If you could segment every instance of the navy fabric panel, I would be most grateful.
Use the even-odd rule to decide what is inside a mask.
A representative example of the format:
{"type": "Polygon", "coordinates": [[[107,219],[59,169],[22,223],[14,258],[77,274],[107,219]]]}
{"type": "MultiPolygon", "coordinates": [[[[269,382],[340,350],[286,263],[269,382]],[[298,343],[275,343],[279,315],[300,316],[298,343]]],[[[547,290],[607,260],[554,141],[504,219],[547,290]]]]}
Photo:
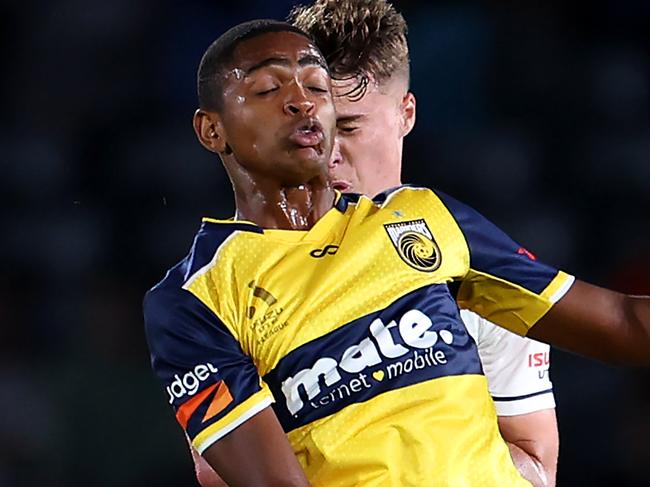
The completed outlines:
{"type": "Polygon", "coordinates": [[[225,223],[203,222],[194,240],[188,259],[188,264],[183,280],[187,280],[196,272],[211,261],[220,245],[235,231],[246,231],[256,233],[264,233],[261,228],[251,224],[239,223],[225,223]]]}
{"type": "Polygon", "coordinates": [[[454,299],[457,299],[461,284],[461,281],[452,281],[447,284],[448,285],[450,294],[452,295],[454,299]]]}
{"type": "Polygon", "coordinates": [[[544,290],[557,274],[557,270],[536,260],[520,245],[479,213],[468,206],[441,192],[436,191],[436,195],[440,198],[456,220],[467,241],[470,253],[470,267],[475,270],[486,273],[518,285],[532,292],[539,294],[544,290]]]}
{"type": "MultiPolygon", "coordinates": [[[[346,212],[348,205],[351,200],[350,195],[348,194],[341,194],[341,195],[335,204],[335,207],[339,212],[344,213],[346,212]]],[[[353,195],[356,196],[358,201],[358,195],[353,195]]]]}
{"type": "Polygon", "coordinates": [[[239,344],[217,316],[190,292],[181,288],[189,263],[189,257],[170,271],[162,282],[146,294],[144,301],[145,330],[153,369],[165,389],[166,397],[175,410],[194,396],[222,379],[233,397],[232,402],[216,416],[203,423],[202,419],[210,403],[210,396],[198,407],[188,423],[187,433],[192,438],[206,427],[222,418],[236,406],[261,389],[258,372],[251,359],[244,354],[239,344]]]}
{"type": "Polygon", "coordinates": [[[359,200],[362,195],[358,193],[341,193],[341,197],[337,203],[337,207],[340,211],[345,212],[348,204],[351,203],[356,204],[359,200]]]}
{"type": "MultiPolygon", "coordinates": [[[[379,193],[372,198],[372,201],[376,204],[380,205],[384,203],[389,196],[396,191],[402,188],[418,188],[414,186],[409,184],[404,184],[402,185],[393,187],[385,190],[379,193]]],[[[363,195],[359,193],[344,193],[337,203],[337,208],[344,212],[346,207],[348,203],[358,203],[359,200],[363,195]],[[344,204],[342,201],[345,201],[345,207],[344,204]]]]}
{"type": "Polygon", "coordinates": [[[445,376],[482,373],[476,346],[463,325],[455,302],[445,283],[422,288],[402,297],[383,310],[365,316],[347,324],[292,351],[279,362],[275,369],[263,377],[275,396],[274,409],[283,427],[287,432],[337,412],[350,404],[364,402],[382,393],[445,376]],[[417,347],[408,331],[414,322],[412,317],[429,322],[430,326],[416,330],[425,337],[417,347]],[[426,347],[434,335],[438,340],[426,347]],[[347,349],[349,361],[343,359],[347,349]]]}
{"type": "Polygon", "coordinates": [[[409,185],[399,185],[401,186],[397,186],[384,190],[383,192],[379,193],[372,198],[373,202],[377,204],[383,204],[386,200],[390,194],[403,187],[409,187],[409,185]]]}

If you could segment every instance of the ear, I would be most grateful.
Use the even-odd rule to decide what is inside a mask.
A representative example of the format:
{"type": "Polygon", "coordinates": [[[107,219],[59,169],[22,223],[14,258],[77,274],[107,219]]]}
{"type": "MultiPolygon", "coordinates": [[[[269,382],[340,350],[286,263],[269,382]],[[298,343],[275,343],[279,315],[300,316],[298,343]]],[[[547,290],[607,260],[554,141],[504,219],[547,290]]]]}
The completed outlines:
{"type": "Polygon", "coordinates": [[[403,98],[400,106],[402,127],[401,128],[401,136],[404,137],[409,134],[413,127],[415,123],[416,119],[416,100],[414,94],[408,91],[403,98]]]}
{"type": "Polygon", "coordinates": [[[225,136],[225,132],[223,126],[220,116],[215,112],[209,112],[202,109],[197,109],[193,117],[193,127],[199,141],[206,149],[217,154],[221,154],[228,151],[229,149],[225,136]]]}

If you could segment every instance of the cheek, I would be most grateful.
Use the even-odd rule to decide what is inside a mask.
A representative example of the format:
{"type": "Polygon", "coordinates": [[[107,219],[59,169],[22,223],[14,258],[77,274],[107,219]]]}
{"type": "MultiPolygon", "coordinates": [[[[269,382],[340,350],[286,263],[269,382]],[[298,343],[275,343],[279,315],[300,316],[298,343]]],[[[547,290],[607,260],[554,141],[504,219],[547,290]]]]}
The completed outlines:
{"type": "Polygon", "coordinates": [[[382,155],[382,148],[377,146],[378,139],[365,136],[359,136],[348,141],[346,153],[347,158],[352,169],[360,180],[365,180],[371,177],[376,170],[379,163],[379,159],[382,155]]]}
{"type": "Polygon", "coordinates": [[[364,129],[364,132],[360,135],[358,143],[356,146],[357,157],[360,163],[367,161],[375,165],[381,164],[381,160],[385,159],[386,155],[392,152],[392,147],[394,143],[390,135],[386,130],[373,129],[364,129]]]}
{"type": "Polygon", "coordinates": [[[277,128],[274,122],[274,118],[266,115],[264,110],[242,110],[241,115],[238,120],[239,129],[237,133],[239,138],[243,143],[254,144],[263,144],[267,145],[277,138],[277,128]]]}
{"type": "Polygon", "coordinates": [[[352,163],[360,179],[369,182],[380,180],[385,176],[385,169],[393,163],[391,162],[400,156],[397,150],[398,142],[398,138],[394,132],[394,126],[383,126],[382,129],[377,128],[370,131],[366,130],[359,139],[352,149],[351,157],[352,163]]]}
{"type": "Polygon", "coordinates": [[[273,149],[278,145],[274,138],[275,131],[270,127],[264,130],[262,124],[252,121],[252,123],[247,123],[243,120],[230,132],[237,135],[228,141],[231,148],[239,160],[241,164],[252,163],[268,158],[270,154],[277,152],[273,149]]]}

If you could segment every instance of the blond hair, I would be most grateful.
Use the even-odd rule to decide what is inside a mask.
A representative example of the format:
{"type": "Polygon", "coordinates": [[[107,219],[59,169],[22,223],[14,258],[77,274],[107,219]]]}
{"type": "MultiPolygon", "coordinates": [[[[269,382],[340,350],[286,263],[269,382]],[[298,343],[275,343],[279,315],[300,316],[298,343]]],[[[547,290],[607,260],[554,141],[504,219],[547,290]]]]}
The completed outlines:
{"type": "Polygon", "coordinates": [[[346,95],[359,99],[364,95],[368,84],[371,80],[380,84],[397,75],[409,78],[409,54],[406,36],[408,28],[403,17],[387,0],[316,0],[312,5],[295,7],[289,15],[290,22],[310,35],[325,57],[334,79],[357,79],[359,83],[346,95]]]}

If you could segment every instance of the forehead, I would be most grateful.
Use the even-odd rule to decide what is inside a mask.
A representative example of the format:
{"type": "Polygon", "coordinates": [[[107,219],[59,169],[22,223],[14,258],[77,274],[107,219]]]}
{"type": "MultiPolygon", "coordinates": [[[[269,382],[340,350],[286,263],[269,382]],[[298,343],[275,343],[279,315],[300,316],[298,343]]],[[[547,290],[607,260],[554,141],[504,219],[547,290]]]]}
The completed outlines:
{"type": "Polygon", "coordinates": [[[286,59],[295,62],[308,55],[315,56],[321,59],[323,58],[312,42],[304,36],[294,32],[286,31],[279,32],[271,32],[259,35],[241,42],[237,45],[233,52],[231,68],[245,71],[249,68],[267,59],[274,58],[286,59]]]}
{"type": "Polygon", "coordinates": [[[342,118],[367,114],[383,110],[393,102],[392,96],[382,90],[378,84],[371,80],[368,84],[362,98],[355,97],[355,89],[359,83],[356,79],[345,79],[341,80],[332,80],[333,97],[338,118],[342,118]]]}

